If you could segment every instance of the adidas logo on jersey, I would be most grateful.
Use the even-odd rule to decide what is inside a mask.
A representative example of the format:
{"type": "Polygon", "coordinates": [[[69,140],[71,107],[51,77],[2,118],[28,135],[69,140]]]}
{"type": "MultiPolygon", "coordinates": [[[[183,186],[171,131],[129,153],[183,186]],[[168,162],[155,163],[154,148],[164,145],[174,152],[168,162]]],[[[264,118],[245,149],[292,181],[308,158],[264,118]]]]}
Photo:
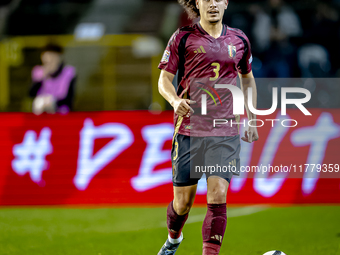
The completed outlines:
{"type": "Polygon", "coordinates": [[[206,52],[203,46],[201,45],[198,49],[193,52],[195,53],[206,53],[206,52]]]}

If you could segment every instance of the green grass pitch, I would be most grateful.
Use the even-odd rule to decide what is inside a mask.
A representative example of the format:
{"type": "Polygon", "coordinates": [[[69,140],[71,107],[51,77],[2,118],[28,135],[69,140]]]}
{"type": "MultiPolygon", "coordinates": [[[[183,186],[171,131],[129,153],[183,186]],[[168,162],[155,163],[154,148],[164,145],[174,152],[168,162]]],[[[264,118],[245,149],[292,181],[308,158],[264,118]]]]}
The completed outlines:
{"type": "MultiPolygon", "coordinates": [[[[156,255],[168,235],[165,226],[166,208],[93,208],[89,209],[79,208],[54,208],[0,208],[0,254],[37,255],[43,254],[54,255],[139,255],[156,255]]],[[[294,206],[290,207],[269,207],[252,214],[239,216],[237,212],[240,208],[228,207],[229,218],[226,233],[220,254],[233,255],[260,255],[267,251],[276,249],[284,251],[288,255],[340,255],[340,206],[294,206]]],[[[184,241],[175,255],[200,255],[202,246],[201,227],[206,208],[197,207],[192,209],[189,217],[190,221],[184,228],[184,241]]]]}

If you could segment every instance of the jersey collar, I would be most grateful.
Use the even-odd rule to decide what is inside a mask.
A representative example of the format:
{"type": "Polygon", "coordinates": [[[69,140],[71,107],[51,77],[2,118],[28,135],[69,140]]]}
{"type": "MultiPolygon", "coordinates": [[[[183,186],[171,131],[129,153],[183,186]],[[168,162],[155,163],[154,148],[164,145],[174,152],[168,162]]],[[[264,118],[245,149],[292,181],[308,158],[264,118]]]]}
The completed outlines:
{"type": "MultiPolygon", "coordinates": [[[[221,24],[223,25],[222,29],[221,34],[220,36],[224,36],[227,35],[228,30],[226,25],[225,24],[221,24]]],[[[197,22],[197,25],[200,32],[205,35],[209,35],[210,36],[201,26],[199,22],[197,22]]]]}

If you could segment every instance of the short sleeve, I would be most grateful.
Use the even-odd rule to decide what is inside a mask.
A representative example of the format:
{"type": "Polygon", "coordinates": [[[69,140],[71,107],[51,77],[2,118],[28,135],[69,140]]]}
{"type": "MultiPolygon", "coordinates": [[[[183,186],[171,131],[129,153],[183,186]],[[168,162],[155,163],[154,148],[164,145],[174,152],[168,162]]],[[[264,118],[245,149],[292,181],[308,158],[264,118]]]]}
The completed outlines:
{"type": "Polygon", "coordinates": [[[243,56],[241,60],[239,62],[237,67],[239,72],[242,74],[248,74],[252,69],[252,60],[253,60],[252,56],[250,43],[247,37],[243,34],[244,35],[238,36],[243,42],[244,46],[243,52],[243,56]]]}
{"type": "Polygon", "coordinates": [[[179,60],[178,51],[179,40],[178,36],[179,32],[179,28],[171,37],[164,52],[161,60],[158,66],[158,68],[166,71],[171,73],[175,75],[177,71],[178,67],[179,60]]]}

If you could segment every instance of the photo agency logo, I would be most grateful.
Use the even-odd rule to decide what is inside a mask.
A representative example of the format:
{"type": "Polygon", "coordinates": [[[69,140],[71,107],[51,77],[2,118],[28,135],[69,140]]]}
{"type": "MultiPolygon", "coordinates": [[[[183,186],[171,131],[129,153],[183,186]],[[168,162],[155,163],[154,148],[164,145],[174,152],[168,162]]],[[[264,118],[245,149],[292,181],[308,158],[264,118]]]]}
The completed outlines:
{"type": "MultiPolygon", "coordinates": [[[[220,89],[229,90],[232,98],[232,114],[235,116],[245,114],[245,103],[243,91],[237,86],[230,84],[215,84],[211,86],[206,85],[204,88],[202,82],[199,82],[198,90],[205,92],[200,94],[198,99],[201,103],[201,107],[200,116],[209,115],[209,112],[219,111],[224,107],[229,107],[221,96],[227,94],[222,90],[216,91],[216,89],[220,89]],[[213,104],[208,102],[209,99],[213,101],[213,104]],[[222,107],[218,108],[212,109],[214,107],[222,107]]],[[[298,125],[298,120],[290,119],[287,113],[287,105],[294,105],[305,115],[312,115],[303,104],[308,102],[311,98],[311,94],[310,91],[304,88],[294,87],[281,87],[281,116],[287,116],[287,119],[266,119],[268,118],[260,119],[259,118],[253,119],[249,119],[247,125],[254,127],[261,127],[265,125],[265,122],[271,123],[272,128],[275,122],[279,122],[284,127],[294,127],[298,125]],[[303,98],[287,98],[288,93],[302,94],[303,98]]],[[[247,104],[249,111],[258,116],[266,116],[276,112],[278,105],[278,87],[272,87],[272,104],[270,109],[266,109],[260,110],[255,108],[253,105],[252,93],[253,93],[252,87],[248,87],[247,92],[247,104]]],[[[213,125],[214,128],[220,125],[228,125],[232,126],[237,124],[246,126],[246,120],[239,122],[233,119],[213,118],[213,125]]]]}

